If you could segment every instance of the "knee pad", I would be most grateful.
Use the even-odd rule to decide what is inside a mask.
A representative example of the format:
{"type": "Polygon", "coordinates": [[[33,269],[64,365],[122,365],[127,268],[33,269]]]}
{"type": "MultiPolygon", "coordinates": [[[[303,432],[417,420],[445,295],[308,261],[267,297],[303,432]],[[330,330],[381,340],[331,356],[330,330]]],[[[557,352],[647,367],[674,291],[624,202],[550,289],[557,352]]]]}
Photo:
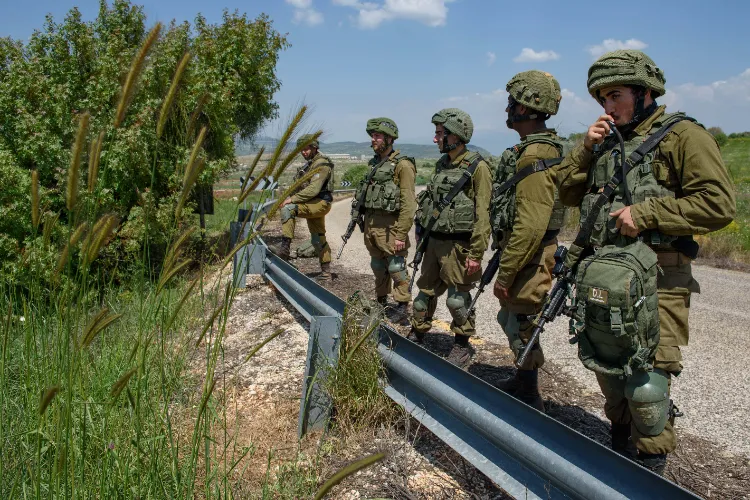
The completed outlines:
{"type": "Polygon", "coordinates": [[[465,324],[469,317],[469,313],[468,306],[471,302],[471,298],[469,292],[459,292],[453,287],[449,287],[446,305],[453,318],[455,326],[461,326],[465,324]]]}
{"type": "Polygon", "coordinates": [[[383,259],[378,259],[372,256],[370,264],[372,270],[375,274],[379,274],[387,270],[387,262],[383,259]]]}
{"type": "Polygon", "coordinates": [[[281,222],[284,223],[293,218],[295,218],[298,212],[297,205],[293,203],[288,203],[290,204],[284,205],[281,209],[280,214],[281,222]]]}
{"type": "Polygon", "coordinates": [[[388,264],[388,271],[392,278],[395,284],[398,285],[408,280],[408,273],[406,267],[405,258],[402,256],[392,256],[387,258],[388,264]]]}
{"type": "Polygon", "coordinates": [[[670,401],[669,396],[669,375],[661,369],[655,369],[650,372],[639,370],[635,372],[627,379],[624,392],[627,399],[633,423],[639,432],[647,436],[657,436],[664,430],[669,416],[670,401]]]}
{"type": "Polygon", "coordinates": [[[416,318],[423,319],[427,316],[429,308],[429,302],[433,298],[420,291],[415,298],[413,302],[413,316],[416,318]]]}

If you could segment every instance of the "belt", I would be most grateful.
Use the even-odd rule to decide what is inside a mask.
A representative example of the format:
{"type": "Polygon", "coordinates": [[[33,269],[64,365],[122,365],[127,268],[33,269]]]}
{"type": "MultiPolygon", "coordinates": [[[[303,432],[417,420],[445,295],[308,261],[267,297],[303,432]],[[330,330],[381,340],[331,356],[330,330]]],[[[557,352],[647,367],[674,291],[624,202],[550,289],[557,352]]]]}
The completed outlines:
{"type": "Polygon", "coordinates": [[[691,263],[693,259],[679,252],[675,251],[669,251],[665,252],[661,251],[656,252],[658,263],[661,267],[673,267],[687,264],[691,263]]]}

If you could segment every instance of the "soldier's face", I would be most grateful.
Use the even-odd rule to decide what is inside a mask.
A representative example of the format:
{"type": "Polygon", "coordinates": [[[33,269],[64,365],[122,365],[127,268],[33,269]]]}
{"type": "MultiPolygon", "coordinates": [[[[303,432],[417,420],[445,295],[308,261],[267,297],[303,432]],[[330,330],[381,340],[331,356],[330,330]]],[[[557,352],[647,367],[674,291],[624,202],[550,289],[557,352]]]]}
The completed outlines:
{"type": "Polygon", "coordinates": [[[303,149],[302,149],[301,153],[305,160],[309,160],[313,158],[317,152],[317,148],[311,145],[308,145],[308,146],[303,149]]]}
{"type": "Polygon", "coordinates": [[[632,89],[624,86],[605,87],[599,91],[599,101],[604,109],[605,113],[611,116],[614,120],[615,125],[620,126],[627,124],[631,121],[635,113],[636,96],[632,89]]]}
{"type": "Polygon", "coordinates": [[[458,143],[458,140],[456,136],[452,134],[447,134],[444,126],[440,124],[435,124],[435,135],[433,141],[438,147],[441,153],[446,153],[449,149],[447,147],[458,143]]]}
{"type": "Polygon", "coordinates": [[[371,135],[371,146],[376,154],[381,154],[387,151],[390,146],[391,142],[390,137],[380,132],[373,132],[371,135]]]}

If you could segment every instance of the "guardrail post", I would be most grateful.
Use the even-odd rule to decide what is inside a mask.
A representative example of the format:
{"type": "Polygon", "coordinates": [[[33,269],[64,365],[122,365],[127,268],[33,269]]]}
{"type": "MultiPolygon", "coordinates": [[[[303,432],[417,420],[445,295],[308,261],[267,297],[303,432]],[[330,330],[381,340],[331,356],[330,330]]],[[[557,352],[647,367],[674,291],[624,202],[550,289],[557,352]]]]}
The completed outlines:
{"type": "Polygon", "coordinates": [[[263,275],[265,271],[264,264],[267,248],[263,245],[255,243],[248,245],[249,249],[248,253],[249,253],[247,274],[258,275],[263,275]]]}
{"type": "Polygon", "coordinates": [[[341,318],[336,316],[313,316],[310,325],[307,358],[303,384],[298,425],[298,434],[300,438],[309,431],[321,429],[327,425],[332,407],[332,402],[323,387],[328,370],[337,365],[341,333],[341,318]]]}

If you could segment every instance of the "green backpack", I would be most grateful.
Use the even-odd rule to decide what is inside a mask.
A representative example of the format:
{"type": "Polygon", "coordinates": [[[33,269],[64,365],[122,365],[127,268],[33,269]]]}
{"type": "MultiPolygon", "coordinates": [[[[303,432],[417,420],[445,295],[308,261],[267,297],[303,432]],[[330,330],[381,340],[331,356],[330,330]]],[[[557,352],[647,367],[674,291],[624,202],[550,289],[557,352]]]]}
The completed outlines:
{"type": "Polygon", "coordinates": [[[628,378],[636,370],[649,370],[659,342],[659,319],[657,285],[658,266],[656,253],[640,240],[624,247],[611,245],[600,248],[595,254],[582,260],[576,274],[575,312],[571,322],[571,333],[577,341],[579,358],[587,368],[601,374],[628,378]]]}
{"type": "Polygon", "coordinates": [[[297,247],[296,252],[297,258],[312,258],[318,256],[318,252],[316,248],[312,244],[311,240],[308,240],[303,243],[297,247]]]}

